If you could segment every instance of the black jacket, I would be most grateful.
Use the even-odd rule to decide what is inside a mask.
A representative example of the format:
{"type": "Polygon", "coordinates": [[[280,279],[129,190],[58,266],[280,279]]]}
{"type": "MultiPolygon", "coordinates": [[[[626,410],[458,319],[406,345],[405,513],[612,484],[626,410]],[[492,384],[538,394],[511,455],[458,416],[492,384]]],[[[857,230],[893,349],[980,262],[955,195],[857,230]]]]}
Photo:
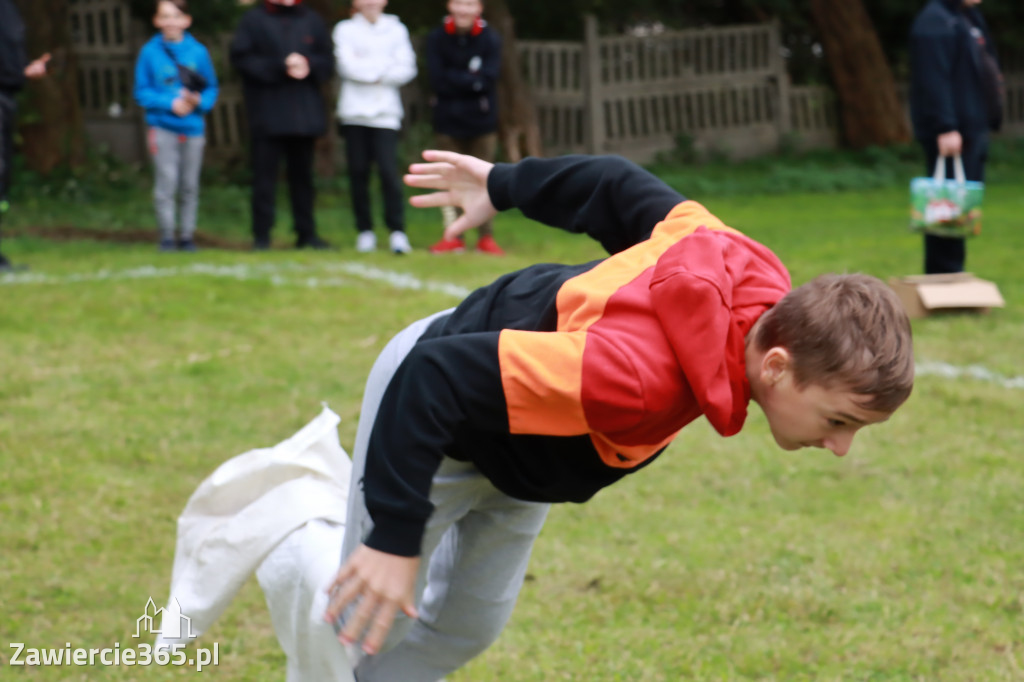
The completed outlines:
{"type": "Polygon", "coordinates": [[[915,19],[910,36],[911,87],[910,92],[911,114],[916,137],[923,140],[933,139],[940,134],[956,130],[970,136],[981,134],[998,125],[993,107],[987,104],[985,52],[995,61],[996,55],[995,47],[985,20],[976,8],[963,8],[962,0],[931,0],[915,19]],[[972,37],[972,29],[984,42],[984,47],[979,50],[977,37],[972,37]]]}
{"type": "Polygon", "coordinates": [[[25,81],[24,70],[28,64],[26,52],[26,35],[24,23],[13,0],[0,0],[0,91],[12,93],[22,88],[25,81]]]}
{"type": "Polygon", "coordinates": [[[478,35],[449,33],[443,25],[435,28],[428,36],[426,48],[427,64],[431,87],[434,94],[432,101],[435,132],[461,139],[471,138],[495,132],[498,126],[497,87],[501,64],[501,40],[496,32],[485,24],[478,35]],[[478,56],[479,66],[473,63],[478,56]],[[471,71],[471,65],[478,67],[471,71]]]}
{"type": "Polygon", "coordinates": [[[327,114],[321,89],[333,73],[333,45],[326,25],[315,12],[301,5],[290,7],[276,6],[272,9],[262,6],[250,10],[242,18],[234,34],[230,49],[231,62],[243,78],[245,102],[250,132],[255,135],[281,135],[320,136],[327,131],[327,114]],[[298,82],[287,75],[285,58],[294,51],[309,59],[310,76],[298,82]]]}

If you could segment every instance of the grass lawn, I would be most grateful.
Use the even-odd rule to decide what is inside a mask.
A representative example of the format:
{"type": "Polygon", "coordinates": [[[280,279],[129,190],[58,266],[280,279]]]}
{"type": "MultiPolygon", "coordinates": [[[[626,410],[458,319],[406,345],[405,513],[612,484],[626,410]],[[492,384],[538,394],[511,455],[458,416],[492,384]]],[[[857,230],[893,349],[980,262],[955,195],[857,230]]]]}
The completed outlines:
{"type": "MultiPolygon", "coordinates": [[[[756,406],[742,434],[722,440],[703,421],[688,427],[657,463],[579,506],[556,506],[539,541],[517,611],[499,642],[449,681],[602,680],[1024,680],[1024,376],[1023,171],[1016,170],[988,188],[985,234],[969,245],[969,268],[999,285],[1008,306],[988,316],[940,316],[915,322],[916,355],[922,365],[984,366],[996,380],[923,374],[910,401],[890,421],[859,436],[850,455],[840,460],[821,450],[778,451],[756,406]]],[[[529,223],[516,214],[501,215],[495,228],[508,257],[431,257],[424,250],[437,236],[437,212],[411,210],[409,234],[417,251],[407,257],[355,255],[349,213],[338,192],[325,187],[319,213],[323,235],[343,247],[331,253],[206,249],[197,254],[157,254],[154,245],[44,240],[35,228],[74,226],[116,231],[152,225],[147,194],[83,197],[65,187],[62,193],[25,193],[12,211],[3,250],[32,271],[1,278],[0,411],[0,678],[43,680],[170,680],[195,674],[183,668],[8,668],[12,641],[36,648],[136,646],[131,634],[148,598],[166,599],[175,541],[175,520],[195,486],[224,459],[289,437],[327,402],[341,417],[341,442],[352,446],[363,382],[376,353],[404,324],[457,302],[459,294],[536,261],[577,262],[601,256],[596,244],[529,223]]],[[[920,271],[920,238],[906,233],[907,188],[902,182],[844,193],[694,195],[726,221],[777,250],[799,284],[822,271],[863,271],[883,277],[920,271]]],[[[254,579],[199,646],[220,645],[220,665],[203,673],[224,680],[284,679],[284,660],[254,579]]],[[[227,243],[245,244],[248,213],[245,190],[213,186],[205,192],[201,227],[227,243]]],[[[276,234],[286,244],[287,220],[276,234]]]]}

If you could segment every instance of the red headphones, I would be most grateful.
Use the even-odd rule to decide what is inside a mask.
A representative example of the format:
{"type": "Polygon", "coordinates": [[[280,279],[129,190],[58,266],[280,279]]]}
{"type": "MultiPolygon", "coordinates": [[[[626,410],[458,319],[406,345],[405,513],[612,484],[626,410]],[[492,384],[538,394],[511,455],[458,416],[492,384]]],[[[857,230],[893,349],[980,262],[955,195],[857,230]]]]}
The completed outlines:
{"type": "MultiPolygon", "coordinates": [[[[470,35],[474,37],[480,35],[486,25],[486,21],[479,16],[475,19],[470,31],[470,35]]],[[[445,32],[450,35],[457,33],[457,28],[454,19],[451,15],[447,15],[444,20],[443,24],[445,32]]]]}

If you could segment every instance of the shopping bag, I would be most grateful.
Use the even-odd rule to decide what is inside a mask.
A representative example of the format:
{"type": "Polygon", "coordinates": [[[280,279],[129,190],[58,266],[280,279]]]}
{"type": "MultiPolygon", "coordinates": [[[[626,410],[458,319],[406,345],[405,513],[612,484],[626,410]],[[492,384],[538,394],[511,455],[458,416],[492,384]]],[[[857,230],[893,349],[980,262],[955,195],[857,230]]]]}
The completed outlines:
{"type": "Polygon", "coordinates": [[[912,179],[910,186],[911,196],[910,230],[945,237],[966,237],[978,235],[981,231],[982,205],[985,183],[965,180],[962,158],[958,155],[953,160],[955,179],[946,179],[946,157],[938,157],[933,177],[920,177],[912,179]]]}

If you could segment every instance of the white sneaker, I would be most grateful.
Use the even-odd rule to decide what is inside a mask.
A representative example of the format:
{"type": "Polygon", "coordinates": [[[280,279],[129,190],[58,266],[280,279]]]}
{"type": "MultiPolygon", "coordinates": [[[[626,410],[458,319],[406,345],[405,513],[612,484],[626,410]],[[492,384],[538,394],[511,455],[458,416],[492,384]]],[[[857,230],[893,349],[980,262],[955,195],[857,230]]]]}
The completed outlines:
{"type": "Polygon", "coordinates": [[[396,254],[406,254],[411,252],[412,248],[406,234],[402,231],[395,231],[391,233],[389,238],[391,251],[396,254]]]}
{"type": "Polygon", "coordinates": [[[360,253],[370,253],[376,250],[377,242],[375,234],[371,231],[360,231],[357,236],[356,245],[356,251],[360,253]]]}

